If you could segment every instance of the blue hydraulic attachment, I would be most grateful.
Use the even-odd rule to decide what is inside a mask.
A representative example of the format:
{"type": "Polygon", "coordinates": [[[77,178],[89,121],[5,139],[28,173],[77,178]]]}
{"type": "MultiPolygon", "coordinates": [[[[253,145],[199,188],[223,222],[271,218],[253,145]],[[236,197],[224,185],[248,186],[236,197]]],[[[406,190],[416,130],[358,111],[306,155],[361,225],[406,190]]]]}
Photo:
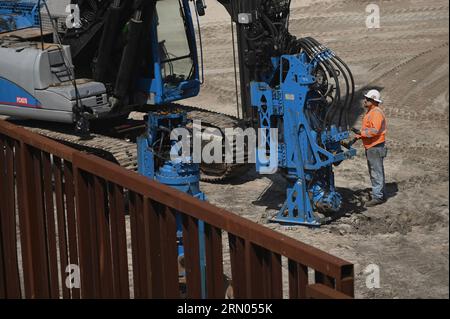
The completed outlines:
{"type": "Polygon", "coordinates": [[[38,0],[35,1],[0,1],[0,32],[5,32],[31,27],[39,27],[39,13],[38,0]]]}
{"type": "Polygon", "coordinates": [[[327,59],[326,55],[319,56],[311,60],[306,53],[302,53],[298,55],[284,55],[279,58],[274,58],[272,62],[280,74],[280,84],[272,88],[269,83],[271,79],[266,82],[252,82],[251,89],[252,105],[257,108],[260,119],[260,125],[264,139],[264,145],[257,151],[257,170],[261,172],[271,165],[284,169],[289,185],[287,192],[287,198],[282,208],[272,221],[318,226],[328,219],[321,218],[316,212],[327,213],[337,212],[341,206],[342,198],[335,188],[333,166],[356,155],[356,150],[351,148],[343,150],[340,143],[349,137],[349,131],[341,130],[332,125],[323,130],[314,129],[312,120],[309,115],[313,106],[309,101],[310,86],[316,82],[314,72],[320,59],[327,59]],[[272,163],[266,157],[268,153],[272,154],[278,152],[278,158],[277,163],[272,163]],[[270,129],[278,129],[277,134],[269,134],[270,129]]]}
{"type": "MultiPolygon", "coordinates": [[[[178,140],[172,139],[171,134],[175,129],[184,129],[188,123],[186,112],[178,112],[174,111],[173,113],[163,113],[151,112],[147,115],[146,122],[146,133],[138,138],[137,142],[138,150],[138,172],[147,177],[186,193],[201,200],[206,200],[205,194],[200,191],[200,168],[199,164],[194,164],[192,158],[182,156],[183,151],[178,145],[178,140]]],[[[200,264],[202,285],[202,296],[206,298],[206,269],[204,227],[204,222],[200,220],[198,225],[199,231],[200,264]]],[[[184,254],[181,214],[177,214],[177,231],[178,253],[179,258],[183,258],[184,254]]]]}

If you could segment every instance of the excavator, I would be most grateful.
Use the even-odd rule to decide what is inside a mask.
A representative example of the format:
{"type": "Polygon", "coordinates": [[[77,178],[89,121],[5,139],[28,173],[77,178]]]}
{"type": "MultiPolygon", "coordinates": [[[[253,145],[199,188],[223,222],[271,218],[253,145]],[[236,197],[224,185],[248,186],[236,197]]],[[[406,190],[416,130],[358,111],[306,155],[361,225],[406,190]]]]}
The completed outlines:
{"type": "Polygon", "coordinates": [[[32,1],[34,6],[23,7],[21,1],[0,1],[0,114],[16,118],[41,122],[39,133],[83,148],[83,140],[97,140],[130,149],[136,145],[103,133],[92,133],[96,125],[122,127],[131,112],[146,112],[144,129],[137,141],[136,165],[140,173],[205,200],[199,188],[199,180],[222,181],[250,166],[242,163],[196,163],[171,159],[167,156],[177,141],[170,137],[170,130],[186,127],[192,131],[192,118],[200,119],[204,125],[222,132],[228,127],[255,128],[265,132],[258,142],[256,168],[260,172],[274,168],[287,178],[286,201],[273,220],[278,222],[317,226],[326,222],[341,208],[342,198],[335,188],[333,167],[356,154],[356,150],[344,142],[349,138],[349,114],[354,98],[355,85],[350,69],[334,52],[311,37],[298,38],[289,33],[290,0],[216,0],[226,9],[236,30],[237,54],[240,88],[240,119],[183,105],[181,101],[199,94],[203,80],[203,61],[200,19],[208,12],[205,0],[72,0],[70,16],[59,20],[51,14],[46,1],[32,1]],[[6,21],[33,14],[28,26],[14,27],[6,21]],[[44,14],[48,19],[49,29],[44,27],[44,14]],[[276,158],[275,163],[269,159],[274,153],[276,158]],[[73,138],[89,134],[90,138],[73,138]],[[74,133],[66,133],[69,125],[74,133]],[[63,124],[64,132],[58,130],[63,124]],[[274,128],[278,134],[271,134],[274,128]]]}

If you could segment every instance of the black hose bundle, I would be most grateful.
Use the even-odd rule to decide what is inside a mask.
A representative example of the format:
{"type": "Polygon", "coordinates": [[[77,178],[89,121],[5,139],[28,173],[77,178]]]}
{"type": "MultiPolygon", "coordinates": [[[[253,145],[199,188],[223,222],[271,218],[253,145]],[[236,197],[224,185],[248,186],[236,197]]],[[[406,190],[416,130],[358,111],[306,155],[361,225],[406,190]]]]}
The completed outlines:
{"type": "MultiPolygon", "coordinates": [[[[348,115],[354,100],[355,86],[353,76],[348,66],[343,60],[333,53],[326,59],[320,59],[318,62],[318,70],[315,72],[322,72],[327,77],[328,88],[325,94],[319,91],[315,92],[324,99],[329,99],[326,106],[326,112],[321,116],[316,115],[316,117],[322,118],[322,125],[321,130],[327,129],[337,120],[338,127],[344,128],[348,129],[349,125],[348,115]],[[345,93],[343,89],[345,86],[345,93]]],[[[297,54],[304,52],[312,59],[329,50],[315,39],[310,37],[298,39],[294,39],[286,46],[286,53],[291,54],[297,54]]]]}
{"type": "MultiPolygon", "coordinates": [[[[328,105],[326,113],[323,119],[323,123],[322,130],[324,130],[331,125],[331,121],[334,117],[339,107],[340,107],[341,97],[340,85],[339,76],[334,68],[331,63],[327,60],[319,61],[319,66],[323,69],[328,76],[329,77],[328,82],[330,82],[330,77],[334,82],[334,86],[329,92],[329,96],[333,95],[332,96],[332,102],[328,105]]],[[[320,52],[310,40],[306,39],[299,39],[300,46],[308,55],[311,59],[320,53],[320,52]]]]}
{"type": "MultiPolygon", "coordinates": [[[[342,121],[344,116],[345,123],[344,127],[347,129],[349,128],[349,124],[348,115],[353,104],[355,91],[355,87],[354,78],[350,69],[346,63],[337,55],[333,55],[330,60],[337,66],[344,78],[345,83],[346,87],[345,101],[343,106],[340,110],[339,117],[339,126],[342,126],[342,121]]],[[[307,39],[316,45],[322,51],[328,49],[325,47],[313,38],[309,37],[307,39]]]]}
{"type": "Polygon", "coordinates": [[[129,6],[129,2],[125,1],[114,1],[109,8],[107,13],[102,35],[98,49],[98,55],[96,59],[96,64],[93,78],[97,81],[105,83],[109,83],[113,82],[115,77],[112,71],[112,61],[113,55],[111,54],[114,50],[118,36],[125,22],[124,16],[124,12],[129,6]]]}

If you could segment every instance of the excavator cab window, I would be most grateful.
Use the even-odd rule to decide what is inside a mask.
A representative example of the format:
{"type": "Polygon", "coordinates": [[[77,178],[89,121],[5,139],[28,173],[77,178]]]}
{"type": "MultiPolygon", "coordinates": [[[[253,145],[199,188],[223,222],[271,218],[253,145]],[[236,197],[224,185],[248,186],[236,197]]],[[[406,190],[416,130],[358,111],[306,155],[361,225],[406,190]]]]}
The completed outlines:
{"type": "Polygon", "coordinates": [[[153,105],[158,105],[181,100],[192,97],[197,96],[199,92],[201,83],[199,79],[199,66],[196,43],[196,37],[190,5],[190,0],[158,0],[156,3],[156,12],[153,16],[151,32],[151,44],[152,70],[151,74],[144,74],[139,81],[139,91],[145,103],[153,105]]]}
{"type": "Polygon", "coordinates": [[[194,63],[188,39],[188,33],[186,29],[186,22],[182,4],[176,0],[163,0],[157,2],[157,27],[158,47],[162,77],[165,86],[175,86],[184,81],[190,80],[194,75],[194,63]]]}

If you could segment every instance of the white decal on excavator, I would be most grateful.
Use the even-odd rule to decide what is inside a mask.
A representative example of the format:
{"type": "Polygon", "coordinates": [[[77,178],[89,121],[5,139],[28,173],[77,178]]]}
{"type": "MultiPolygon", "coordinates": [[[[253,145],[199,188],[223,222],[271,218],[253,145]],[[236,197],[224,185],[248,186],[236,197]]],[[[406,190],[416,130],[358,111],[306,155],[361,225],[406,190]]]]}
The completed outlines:
{"type": "Polygon", "coordinates": [[[16,97],[16,103],[19,104],[24,104],[24,105],[28,104],[28,99],[23,97],[16,97]]]}

